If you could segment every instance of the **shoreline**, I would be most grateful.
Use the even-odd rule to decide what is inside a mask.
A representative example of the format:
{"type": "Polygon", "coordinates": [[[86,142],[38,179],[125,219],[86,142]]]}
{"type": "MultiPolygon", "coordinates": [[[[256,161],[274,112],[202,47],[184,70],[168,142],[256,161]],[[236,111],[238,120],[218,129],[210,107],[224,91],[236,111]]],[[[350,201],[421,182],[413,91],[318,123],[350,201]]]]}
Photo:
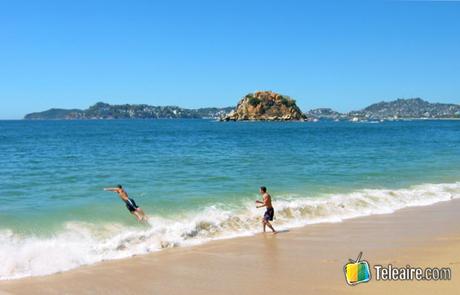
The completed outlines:
{"type": "Polygon", "coordinates": [[[407,293],[409,289],[425,294],[443,290],[447,295],[460,288],[460,281],[456,274],[460,273],[460,230],[458,226],[460,222],[460,200],[456,199],[427,206],[405,208],[390,214],[373,215],[348,219],[338,223],[320,223],[283,231],[276,235],[267,234],[212,241],[201,245],[168,249],[161,251],[119,260],[106,261],[55,274],[4,281],[0,281],[0,293],[23,294],[37,292],[47,294],[118,293],[193,294],[252,294],[264,290],[271,294],[282,292],[293,294],[304,294],[309,291],[318,294],[361,292],[385,293],[390,289],[397,294],[407,293]],[[360,251],[364,252],[363,256],[371,265],[391,263],[402,268],[409,264],[413,266],[452,267],[452,281],[428,282],[371,282],[350,288],[346,285],[342,268],[349,258],[355,258],[360,251]],[[267,291],[266,284],[271,281],[276,283],[267,291]]]}

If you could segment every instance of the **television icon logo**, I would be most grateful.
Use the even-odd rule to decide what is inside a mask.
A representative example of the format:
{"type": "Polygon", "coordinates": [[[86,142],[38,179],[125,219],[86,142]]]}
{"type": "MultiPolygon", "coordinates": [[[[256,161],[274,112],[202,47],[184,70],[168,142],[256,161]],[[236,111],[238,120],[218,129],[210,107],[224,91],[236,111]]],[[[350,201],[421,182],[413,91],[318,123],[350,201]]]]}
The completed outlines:
{"type": "Polygon", "coordinates": [[[368,282],[371,278],[369,263],[367,261],[361,260],[362,252],[360,252],[358,257],[354,262],[351,258],[349,261],[344,267],[344,271],[347,284],[351,286],[358,285],[356,284],[368,282]]]}

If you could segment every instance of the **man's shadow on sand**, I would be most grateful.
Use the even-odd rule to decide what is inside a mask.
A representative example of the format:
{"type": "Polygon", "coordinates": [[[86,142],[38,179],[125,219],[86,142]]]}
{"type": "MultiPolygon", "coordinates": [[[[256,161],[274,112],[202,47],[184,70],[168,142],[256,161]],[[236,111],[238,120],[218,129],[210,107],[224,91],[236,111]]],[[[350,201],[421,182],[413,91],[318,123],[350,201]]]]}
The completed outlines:
{"type": "Polygon", "coordinates": [[[285,229],[281,230],[277,230],[277,234],[289,233],[290,231],[288,229],[285,229]]]}
{"type": "Polygon", "coordinates": [[[276,233],[274,233],[270,231],[265,232],[261,232],[261,234],[275,235],[287,233],[291,232],[287,229],[282,229],[284,230],[277,230],[276,233]]]}

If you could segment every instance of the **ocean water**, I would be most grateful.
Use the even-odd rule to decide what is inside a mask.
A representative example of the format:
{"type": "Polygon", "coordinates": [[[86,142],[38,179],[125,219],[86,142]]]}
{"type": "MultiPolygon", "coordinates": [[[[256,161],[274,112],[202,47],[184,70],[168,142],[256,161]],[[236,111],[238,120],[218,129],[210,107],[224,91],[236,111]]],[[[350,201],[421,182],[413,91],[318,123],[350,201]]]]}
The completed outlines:
{"type": "Polygon", "coordinates": [[[0,121],[0,262],[0,279],[10,279],[58,272],[108,259],[116,259],[160,250],[164,248],[194,245],[213,240],[254,234],[261,231],[260,218],[264,210],[255,208],[259,185],[267,186],[274,199],[275,213],[275,228],[284,229],[321,222],[338,222],[353,217],[392,212],[404,207],[427,205],[460,197],[460,121],[418,121],[371,123],[329,122],[233,122],[223,123],[205,120],[135,120],[131,121],[0,121]],[[148,224],[139,224],[116,195],[101,189],[121,184],[150,217],[148,224]]]}

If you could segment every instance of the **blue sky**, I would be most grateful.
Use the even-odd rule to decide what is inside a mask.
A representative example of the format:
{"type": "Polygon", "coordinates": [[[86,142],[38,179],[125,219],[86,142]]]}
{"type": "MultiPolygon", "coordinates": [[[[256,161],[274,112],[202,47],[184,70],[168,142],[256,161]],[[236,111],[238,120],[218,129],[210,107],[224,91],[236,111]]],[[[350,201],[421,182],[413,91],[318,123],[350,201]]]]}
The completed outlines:
{"type": "Polygon", "coordinates": [[[271,90],[292,96],[303,110],[319,107],[331,107],[340,111],[359,109],[377,101],[420,96],[430,101],[460,103],[460,2],[336,1],[146,1],[0,1],[0,119],[22,118],[25,113],[56,107],[65,108],[85,108],[98,101],[113,103],[145,103],[155,105],[177,105],[185,107],[232,106],[245,94],[257,90],[271,90]]]}

